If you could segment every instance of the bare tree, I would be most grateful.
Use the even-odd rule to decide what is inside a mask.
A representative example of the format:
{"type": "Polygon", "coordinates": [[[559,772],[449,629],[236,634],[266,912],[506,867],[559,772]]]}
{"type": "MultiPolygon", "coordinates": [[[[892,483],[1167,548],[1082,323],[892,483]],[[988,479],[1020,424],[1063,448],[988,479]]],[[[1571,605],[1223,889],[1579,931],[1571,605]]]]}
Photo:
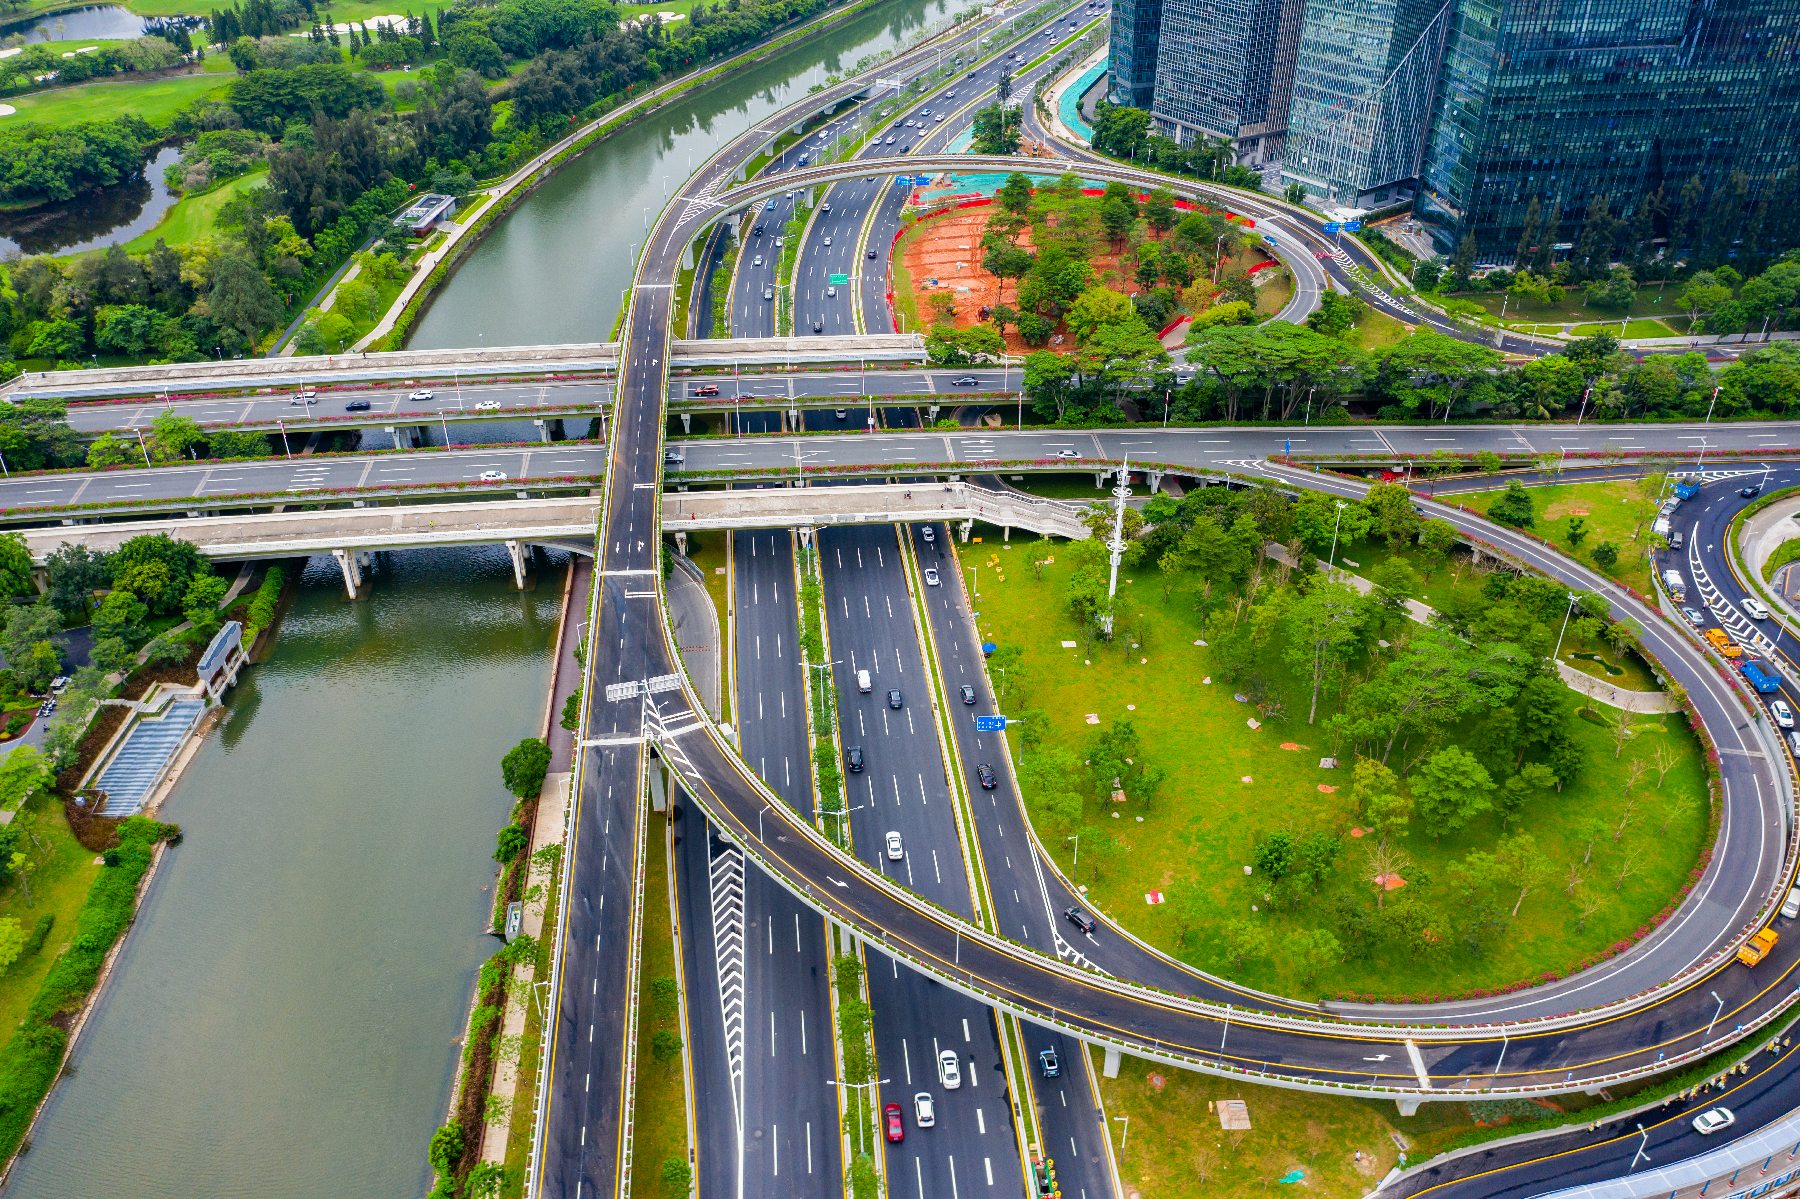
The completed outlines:
{"type": "Polygon", "coordinates": [[[1392,845],[1384,837],[1367,851],[1364,874],[1364,879],[1377,887],[1378,910],[1382,909],[1387,880],[1412,865],[1409,856],[1400,848],[1392,845]]]}
{"type": "Polygon", "coordinates": [[[1637,803],[1635,799],[1627,795],[1621,808],[1619,820],[1613,831],[1612,842],[1616,844],[1621,838],[1627,826],[1635,816],[1637,803]]]}
{"type": "Polygon", "coordinates": [[[1612,715],[1606,717],[1608,727],[1614,732],[1615,752],[1615,760],[1621,756],[1624,743],[1631,736],[1630,719],[1630,714],[1622,709],[1615,709],[1612,715]]]}
{"type": "Polygon", "coordinates": [[[1200,1148],[1193,1152],[1190,1161],[1202,1187],[1206,1182],[1208,1174],[1216,1169],[1219,1156],[1210,1149],[1200,1148]]]}
{"type": "Polygon", "coordinates": [[[1573,895],[1577,887],[1584,882],[1586,878],[1585,863],[1572,861],[1568,865],[1564,880],[1565,893],[1573,895]]]}
{"type": "Polygon", "coordinates": [[[1593,915],[1606,906],[1608,901],[1601,895],[1596,895],[1584,889],[1576,900],[1578,911],[1578,931],[1584,927],[1586,919],[1593,915]]]}
{"type": "Polygon", "coordinates": [[[1660,743],[1653,748],[1652,761],[1658,775],[1656,787],[1660,789],[1667,774],[1676,763],[1676,758],[1671,749],[1660,743]]]}
{"type": "Polygon", "coordinates": [[[1663,818],[1658,830],[1659,834],[1665,832],[1668,826],[1677,815],[1685,815],[1693,806],[1692,796],[1682,795],[1676,795],[1661,803],[1663,818]]]}
{"type": "Polygon", "coordinates": [[[1635,759],[1626,767],[1624,788],[1626,793],[1632,792],[1650,768],[1647,764],[1640,759],[1635,759]]]}
{"type": "Polygon", "coordinates": [[[1638,862],[1644,850],[1642,846],[1637,846],[1626,851],[1621,855],[1620,868],[1615,881],[1615,891],[1620,891],[1626,878],[1638,873],[1638,862]]]}

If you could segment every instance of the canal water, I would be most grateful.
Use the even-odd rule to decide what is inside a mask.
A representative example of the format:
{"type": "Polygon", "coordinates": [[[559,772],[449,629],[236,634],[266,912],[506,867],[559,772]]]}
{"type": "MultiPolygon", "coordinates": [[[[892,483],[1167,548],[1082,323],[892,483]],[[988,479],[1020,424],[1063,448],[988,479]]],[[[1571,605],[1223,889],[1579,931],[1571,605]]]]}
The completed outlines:
{"type": "Polygon", "coordinates": [[[155,228],[181,196],[164,183],[165,168],[178,162],[181,152],[180,146],[164,146],[153,155],[140,173],[109,187],[97,189],[65,202],[14,212],[0,212],[0,258],[15,251],[25,256],[45,254],[69,254],[124,243],[155,228]]]}
{"type": "Polygon", "coordinates": [[[864,56],[894,48],[924,27],[974,5],[968,0],[889,0],[825,33],[788,48],[768,60],[677,101],[598,144],[550,178],[474,250],[415,327],[406,348],[425,349],[608,341],[633,269],[633,249],[673,188],[722,144],[798,98],[827,75],[844,72],[864,56]]]}
{"type": "Polygon", "coordinates": [[[161,813],[185,832],[162,866],[100,1003],[5,1193],[7,1199],[111,1195],[145,1199],[315,1199],[320,1196],[418,1196],[428,1188],[425,1146],[446,1110],[475,969],[499,944],[487,935],[494,836],[510,814],[498,764],[506,748],[541,731],[562,569],[546,570],[537,592],[514,593],[507,555],[500,547],[382,555],[370,599],[350,604],[333,560],[313,558],[270,660],[249,670],[161,813]]]}

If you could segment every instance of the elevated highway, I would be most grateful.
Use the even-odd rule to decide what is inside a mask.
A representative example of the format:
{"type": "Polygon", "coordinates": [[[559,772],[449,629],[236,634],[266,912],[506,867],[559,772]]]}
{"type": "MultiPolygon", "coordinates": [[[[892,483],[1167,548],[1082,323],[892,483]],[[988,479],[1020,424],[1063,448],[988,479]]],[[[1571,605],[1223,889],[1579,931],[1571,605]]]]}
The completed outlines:
{"type": "MultiPolygon", "coordinates": [[[[1540,995],[1510,996],[1502,1010],[1399,1013],[1350,1019],[1187,972],[1178,991],[1125,981],[1144,976],[1167,978],[1172,966],[1146,949],[1119,948],[1133,970],[1110,977],[1018,944],[930,905],[835,849],[758,783],[688,691],[622,685],[592,699],[588,726],[611,730],[598,756],[609,772],[653,752],[677,772],[715,825],[799,898],[886,952],[980,999],[1089,1041],[1184,1065],[1275,1083],[1397,1098],[1403,1105],[1473,1093],[1551,1094],[1662,1070],[1758,1026],[1791,999],[1792,953],[1752,973],[1727,966],[1729,946],[1767,912],[1767,898],[1785,872],[1790,788],[1729,685],[1654,613],[1580,567],[1476,518],[1452,517],[1465,534],[1569,584],[1599,591],[1622,617],[1643,622],[1651,650],[1689,694],[1720,748],[1728,829],[1698,896],[1641,950],[1540,995]],[[1719,1033],[1707,989],[1717,990],[1736,1017],[1732,1033],[1719,1033]]],[[[603,573],[656,573],[646,565],[659,531],[658,481],[669,362],[669,283],[689,241],[737,201],[801,183],[798,173],[718,199],[738,152],[730,146],[693,177],[648,238],[628,310],[613,451],[600,533],[603,573]]],[[[625,591],[597,591],[593,669],[600,678],[646,680],[681,677],[681,664],[658,608],[625,591]]],[[[567,1147],[572,1126],[550,1112],[538,1172],[555,1169],[555,1141],[567,1147]]],[[[1286,485],[1357,489],[1353,482],[1262,468],[1286,485]]],[[[818,183],[871,170],[861,163],[817,169],[818,183]]],[[[981,160],[982,170],[1041,169],[1040,162],[981,160]]],[[[569,878],[585,869],[577,854],[569,878]]]]}

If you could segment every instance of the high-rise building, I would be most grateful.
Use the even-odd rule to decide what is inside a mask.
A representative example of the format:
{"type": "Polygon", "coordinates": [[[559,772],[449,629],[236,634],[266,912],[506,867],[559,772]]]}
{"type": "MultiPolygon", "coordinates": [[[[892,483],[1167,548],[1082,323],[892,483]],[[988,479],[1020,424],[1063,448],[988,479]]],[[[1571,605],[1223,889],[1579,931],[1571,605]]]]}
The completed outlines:
{"type": "Polygon", "coordinates": [[[1700,252],[1710,261],[1723,260],[1782,171],[1793,162],[1800,128],[1800,0],[1564,0],[1542,8],[1509,0],[1465,0],[1444,60],[1434,116],[1421,156],[1418,215],[1446,254],[1472,236],[1480,261],[1510,265],[1522,247],[1543,260],[1574,245],[1591,209],[1603,198],[1611,215],[1627,215],[1663,196],[1653,223],[1674,253],[1700,252]],[[1539,220],[1526,228],[1534,199],[1539,220]]]}
{"type": "Polygon", "coordinates": [[[1282,179],[1303,183],[1316,203],[1365,210],[1409,202],[1446,254],[1472,236],[1481,262],[1510,263],[1522,245],[1568,249],[1601,196],[1614,216],[1629,217],[1661,189],[1654,225],[1677,253],[1710,238],[1709,260],[1721,259],[1768,206],[1758,206],[1800,146],[1800,0],[1216,0],[1164,0],[1152,114],[1156,131],[1188,143],[1201,134],[1235,139],[1243,163],[1280,159],[1282,179]]]}
{"type": "Polygon", "coordinates": [[[1171,50],[1158,56],[1152,113],[1154,131],[1189,146],[1201,138],[1227,139],[1234,144],[1236,161],[1247,166],[1279,160],[1287,131],[1295,52],[1305,5],[1303,0],[1164,0],[1162,39],[1171,50]]]}
{"type": "Polygon", "coordinates": [[[1447,35],[1459,0],[1308,0],[1295,67],[1288,148],[1283,165],[1283,176],[1304,182],[1313,195],[1343,208],[1385,204],[1413,194],[1426,132],[1431,118],[1447,35]]]}
{"type": "Polygon", "coordinates": [[[1113,103],[1147,110],[1151,107],[1158,61],[1163,0],[1113,0],[1110,25],[1109,70],[1108,96],[1113,103]]]}

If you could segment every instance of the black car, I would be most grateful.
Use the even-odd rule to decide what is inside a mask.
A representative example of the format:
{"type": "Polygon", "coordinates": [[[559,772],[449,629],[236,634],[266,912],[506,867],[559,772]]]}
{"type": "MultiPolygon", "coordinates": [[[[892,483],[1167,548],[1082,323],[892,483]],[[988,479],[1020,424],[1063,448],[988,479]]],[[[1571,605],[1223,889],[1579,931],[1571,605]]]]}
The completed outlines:
{"type": "Polygon", "coordinates": [[[952,386],[963,387],[969,387],[979,385],[981,381],[979,378],[972,376],[964,376],[952,380],[952,386]]]}
{"type": "Polygon", "coordinates": [[[1039,1057],[1042,1075],[1047,1078],[1055,1078],[1060,1076],[1060,1063],[1055,1048],[1046,1048],[1040,1052],[1039,1057]]]}
{"type": "Polygon", "coordinates": [[[368,411],[371,407],[371,402],[366,399],[359,399],[348,402],[345,406],[345,411],[368,411]]]}
{"type": "Polygon", "coordinates": [[[764,226],[761,224],[756,224],[752,229],[753,236],[761,236],[764,232],[764,226]]]}
{"type": "Polygon", "coordinates": [[[822,322],[815,322],[813,326],[813,331],[815,334],[822,333],[822,322]]]}
{"type": "Polygon", "coordinates": [[[976,770],[978,781],[982,788],[991,790],[997,788],[997,778],[991,766],[985,763],[980,763],[976,770]]]}
{"type": "Polygon", "coordinates": [[[976,703],[976,695],[975,690],[972,685],[964,684],[959,687],[962,702],[968,705],[972,705],[976,703]]]}
{"type": "Polygon", "coordinates": [[[877,258],[877,251],[874,249],[868,249],[866,255],[867,259],[873,260],[877,258]]]}
{"type": "Polygon", "coordinates": [[[849,770],[854,773],[861,772],[864,767],[863,749],[859,746],[851,746],[846,748],[846,756],[849,770]]]}
{"type": "Polygon", "coordinates": [[[902,695],[900,689],[888,689],[887,696],[888,706],[892,709],[900,709],[902,706],[902,695]]]}
{"type": "Polygon", "coordinates": [[[1744,498],[1752,498],[1760,494],[1762,487],[1760,484],[1754,484],[1740,489],[1737,493],[1744,498]]]}
{"type": "Polygon", "coordinates": [[[1073,924],[1084,933],[1091,934],[1096,927],[1095,921],[1079,907],[1071,907],[1065,911],[1065,917],[1073,924]]]}

